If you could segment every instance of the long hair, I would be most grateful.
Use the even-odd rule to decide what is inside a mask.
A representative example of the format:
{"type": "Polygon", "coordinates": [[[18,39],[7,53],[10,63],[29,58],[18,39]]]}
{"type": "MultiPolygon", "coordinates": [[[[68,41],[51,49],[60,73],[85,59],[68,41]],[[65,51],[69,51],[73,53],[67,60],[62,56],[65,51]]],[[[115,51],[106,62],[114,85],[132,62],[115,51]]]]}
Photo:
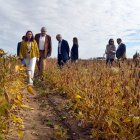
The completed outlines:
{"type": "Polygon", "coordinates": [[[111,45],[112,40],[114,43],[114,40],[113,39],[109,39],[108,44],[109,45],[111,45]]]}
{"type": "Polygon", "coordinates": [[[75,43],[78,47],[79,46],[78,43],[78,39],[79,38],[75,37],[73,39],[73,46],[75,43]]]}
{"type": "Polygon", "coordinates": [[[27,35],[30,31],[32,34],[32,36],[30,40],[31,43],[34,39],[34,37],[32,31],[29,30],[26,32],[25,41],[28,41],[27,35]]]}

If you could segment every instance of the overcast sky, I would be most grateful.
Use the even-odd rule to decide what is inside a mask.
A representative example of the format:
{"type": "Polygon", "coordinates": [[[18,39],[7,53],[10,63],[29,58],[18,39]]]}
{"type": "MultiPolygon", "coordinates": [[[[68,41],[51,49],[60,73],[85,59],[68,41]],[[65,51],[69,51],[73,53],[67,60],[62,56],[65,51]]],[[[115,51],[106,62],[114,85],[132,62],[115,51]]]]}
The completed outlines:
{"type": "MultiPolygon", "coordinates": [[[[51,34],[53,47],[52,57],[57,57],[57,42],[55,38],[56,34],[61,33],[63,38],[68,41],[71,49],[72,43],[72,38],[76,36],[79,40],[79,54],[80,58],[90,58],[94,57],[103,56],[105,49],[107,43],[110,38],[114,38],[115,42],[118,37],[122,38],[124,43],[127,45],[127,57],[131,57],[136,51],[140,52],[140,0],[0,0],[0,47],[7,51],[9,53],[16,54],[17,43],[21,40],[21,37],[25,34],[27,30],[32,30],[34,35],[39,32],[41,27],[44,26],[47,28],[49,36],[51,34]]],[[[116,42],[115,43],[117,48],[116,42]]]]}

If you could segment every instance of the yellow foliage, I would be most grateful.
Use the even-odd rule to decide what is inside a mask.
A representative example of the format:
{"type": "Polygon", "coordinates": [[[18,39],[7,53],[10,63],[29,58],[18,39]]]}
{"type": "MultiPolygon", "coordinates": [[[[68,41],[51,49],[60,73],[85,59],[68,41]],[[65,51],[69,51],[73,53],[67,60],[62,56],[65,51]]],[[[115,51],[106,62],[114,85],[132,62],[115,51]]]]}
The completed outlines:
{"type": "Polygon", "coordinates": [[[21,103],[22,101],[22,96],[23,95],[19,94],[18,93],[17,98],[21,103]]]}
{"type": "Polygon", "coordinates": [[[3,49],[0,49],[0,55],[6,54],[5,53],[3,49]]]}
{"type": "Polygon", "coordinates": [[[16,99],[14,99],[14,103],[17,105],[21,105],[22,102],[20,100],[16,99]]]}
{"type": "Polygon", "coordinates": [[[11,117],[14,123],[24,124],[23,123],[23,119],[19,117],[17,117],[17,116],[13,114],[11,117]]]}
{"type": "MultiPolygon", "coordinates": [[[[87,61],[80,61],[75,65],[70,65],[66,66],[61,70],[56,68],[55,61],[50,59],[47,67],[47,71],[43,82],[49,83],[56,86],[55,88],[61,91],[66,93],[70,99],[75,99],[78,101],[69,100],[73,102],[72,103],[71,111],[73,116],[76,116],[76,119],[81,119],[87,125],[89,121],[93,123],[93,129],[92,135],[94,139],[102,138],[106,137],[108,139],[122,139],[126,137],[131,140],[140,137],[139,129],[140,123],[140,114],[139,109],[140,105],[139,98],[140,89],[139,76],[135,77],[136,73],[139,73],[139,69],[136,69],[133,65],[132,61],[124,62],[122,68],[120,68],[114,63],[115,67],[106,67],[105,62],[103,61],[93,61],[95,60],[87,61]],[[102,135],[98,136],[101,131],[102,135]]],[[[19,110],[23,108],[31,110],[34,109],[29,106],[24,104],[23,97],[19,90],[26,88],[24,82],[25,73],[21,73],[25,68],[21,67],[17,62],[15,57],[9,57],[7,59],[0,57],[0,94],[3,98],[0,98],[0,106],[5,103],[4,96],[4,93],[8,93],[9,97],[13,97],[10,101],[10,105],[4,106],[3,112],[8,115],[0,117],[0,122],[4,122],[4,127],[8,129],[9,127],[9,120],[16,124],[14,129],[17,130],[18,136],[22,137],[24,133],[18,131],[24,128],[23,124],[23,120],[17,115],[19,110]],[[6,117],[8,121],[5,122],[5,118],[6,117]]],[[[65,133],[60,126],[55,126],[55,131],[56,137],[62,138],[65,133]]],[[[30,94],[34,94],[35,92],[32,86],[28,84],[27,89],[30,94]]],[[[1,125],[0,127],[0,132],[5,132],[1,130],[1,125]]],[[[0,52],[1,55],[1,49],[0,52]]]]}
{"type": "Polygon", "coordinates": [[[0,105],[4,104],[6,102],[4,96],[0,97],[0,105]]]}
{"type": "Polygon", "coordinates": [[[24,131],[19,131],[18,133],[18,137],[21,138],[23,137],[24,133],[24,131]]]}
{"type": "Polygon", "coordinates": [[[109,119],[108,121],[107,119],[108,126],[111,127],[113,121],[111,120],[113,119],[109,119]]]}
{"type": "Polygon", "coordinates": [[[19,62],[15,56],[8,56],[8,55],[3,58],[2,56],[6,54],[1,48],[0,50],[0,66],[1,64],[0,71],[0,116],[0,134],[3,134],[8,133],[9,129],[11,131],[16,131],[18,136],[21,137],[23,136],[22,132],[17,133],[19,132],[18,131],[24,128],[23,121],[23,120],[19,114],[20,114],[19,111],[21,110],[21,106],[23,103],[23,97],[21,91],[22,90],[26,89],[25,82],[24,84],[25,78],[26,77],[22,74],[26,73],[21,71],[25,70],[27,70],[26,69],[18,64],[19,62]],[[6,99],[8,99],[8,103],[7,104],[6,99]]]}
{"type": "Polygon", "coordinates": [[[19,70],[21,71],[25,71],[27,68],[23,66],[21,66],[19,70]]]}
{"type": "Polygon", "coordinates": [[[20,70],[20,66],[19,65],[15,65],[15,72],[18,72],[20,70]]]}
{"type": "Polygon", "coordinates": [[[30,106],[22,104],[21,107],[24,108],[31,110],[35,109],[30,107],[30,106]]]}
{"type": "Polygon", "coordinates": [[[140,117],[138,116],[135,117],[134,116],[132,120],[135,127],[136,128],[140,123],[140,117]]]}
{"type": "Polygon", "coordinates": [[[76,119],[82,121],[86,124],[93,122],[93,128],[91,133],[94,139],[125,139],[132,140],[130,139],[135,139],[140,137],[140,122],[139,118],[133,116],[140,116],[139,108],[140,106],[139,98],[140,94],[140,86],[139,77],[134,76],[140,71],[133,66],[133,62],[130,60],[123,62],[121,66],[116,63],[113,64],[113,67],[107,67],[104,61],[85,60],[81,60],[75,65],[70,65],[66,66],[61,70],[57,69],[54,65],[56,60],[50,60],[47,67],[47,71],[44,79],[45,79],[47,84],[49,83],[54,86],[58,89],[58,91],[65,92],[70,99],[76,99],[76,101],[72,100],[73,104],[72,112],[76,119]]]}
{"type": "Polygon", "coordinates": [[[76,94],[74,98],[77,99],[81,99],[82,97],[80,95],[76,94]]]}
{"type": "Polygon", "coordinates": [[[29,86],[28,84],[27,89],[29,93],[34,95],[35,94],[32,86],[30,84],[29,86]]]}
{"type": "Polygon", "coordinates": [[[119,73],[119,68],[111,67],[111,70],[110,71],[112,75],[115,75],[119,73]]]}
{"type": "Polygon", "coordinates": [[[123,122],[127,123],[131,122],[131,119],[130,118],[126,118],[123,122]]]}

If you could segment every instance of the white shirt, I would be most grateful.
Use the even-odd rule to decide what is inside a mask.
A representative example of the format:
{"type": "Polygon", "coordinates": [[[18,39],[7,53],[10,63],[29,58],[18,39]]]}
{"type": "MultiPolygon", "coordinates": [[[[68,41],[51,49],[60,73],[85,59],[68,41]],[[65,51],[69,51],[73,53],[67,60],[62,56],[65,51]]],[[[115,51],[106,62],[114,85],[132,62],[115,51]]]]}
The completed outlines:
{"type": "Polygon", "coordinates": [[[62,41],[58,42],[58,53],[61,54],[61,45],[62,41]]]}
{"type": "Polygon", "coordinates": [[[28,50],[29,53],[31,49],[31,42],[27,42],[28,50]]]}
{"type": "Polygon", "coordinates": [[[43,36],[40,35],[39,44],[39,50],[44,50],[45,48],[44,49],[45,44],[45,40],[46,36],[47,35],[43,36]]]}
{"type": "Polygon", "coordinates": [[[27,54],[27,58],[30,58],[31,44],[31,42],[27,42],[28,49],[27,54]]]}
{"type": "Polygon", "coordinates": [[[119,45],[118,43],[118,47],[117,50],[121,45],[122,43],[120,43],[119,45]]]}

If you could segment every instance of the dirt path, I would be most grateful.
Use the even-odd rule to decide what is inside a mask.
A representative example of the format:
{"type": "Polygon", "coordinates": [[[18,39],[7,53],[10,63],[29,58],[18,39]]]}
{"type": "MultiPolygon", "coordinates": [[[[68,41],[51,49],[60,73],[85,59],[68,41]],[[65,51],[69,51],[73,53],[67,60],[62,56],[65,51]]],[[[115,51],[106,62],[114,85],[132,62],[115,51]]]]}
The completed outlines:
{"type": "Polygon", "coordinates": [[[24,116],[25,127],[25,131],[24,135],[23,140],[51,140],[52,136],[54,135],[53,132],[53,128],[52,128],[48,126],[43,124],[44,118],[48,119],[51,118],[49,117],[54,118],[55,115],[51,108],[46,101],[45,106],[46,104],[45,109],[43,108],[41,108],[41,103],[39,103],[38,99],[38,95],[33,96],[31,95],[30,95],[27,100],[29,106],[35,109],[31,110],[26,110],[23,112],[24,116]]]}
{"type": "Polygon", "coordinates": [[[91,129],[89,126],[86,128],[82,128],[81,125],[80,121],[77,121],[73,115],[72,116],[71,110],[72,112],[71,107],[71,101],[70,99],[66,99],[65,96],[62,95],[58,93],[59,94],[56,93],[52,94],[48,94],[47,97],[50,104],[54,109],[57,114],[61,119],[61,121],[62,125],[66,127],[68,129],[68,133],[70,137],[71,140],[91,140],[91,138],[89,134],[91,129]]]}
{"type": "MultiPolygon", "coordinates": [[[[45,101],[39,101],[38,94],[34,95],[29,94],[27,91],[24,91],[24,103],[30,107],[33,108],[32,110],[26,109],[21,110],[20,112],[22,119],[23,117],[25,129],[23,138],[21,139],[24,140],[52,140],[52,139],[54,135],[54,131],[52,127],[48,125],[45,125],[44,122],[45,121],[49,120],[49,118],[53,119],[56,116],[53,110],[48,104],[47,100],[45,101]],[[45,105],[44,107],[41,105],[45,105]]],[[[7,137],[7,140],[18,140],[17,134],[10,133],[7,137]]]]}
{"type": "MultiPolygon", "coordinates": [[[[26,109],[21,112],[23,114],[22,116],[24,120],[25,129],[23,139],[21,140],[90,140],[89,134],[88,136],[87,134],[87,130],[84,129],[84,130],[79,127],[79,122],[74,119],[74,116],[71,115],[70,111],[68,106],[71,101],[67,99],[63,95],[56,93],[52,93],[52,91],[46,94],[43,94],[37,87],[36,89],[38,90],[36,95],[31,95],[28,93],[24,93],[25,95],[25,104],[29,105],[34,110],[30,110],[26,109]]],[[[17,137],[11,137],[7,140],[17,140],[17,137]]]]}

